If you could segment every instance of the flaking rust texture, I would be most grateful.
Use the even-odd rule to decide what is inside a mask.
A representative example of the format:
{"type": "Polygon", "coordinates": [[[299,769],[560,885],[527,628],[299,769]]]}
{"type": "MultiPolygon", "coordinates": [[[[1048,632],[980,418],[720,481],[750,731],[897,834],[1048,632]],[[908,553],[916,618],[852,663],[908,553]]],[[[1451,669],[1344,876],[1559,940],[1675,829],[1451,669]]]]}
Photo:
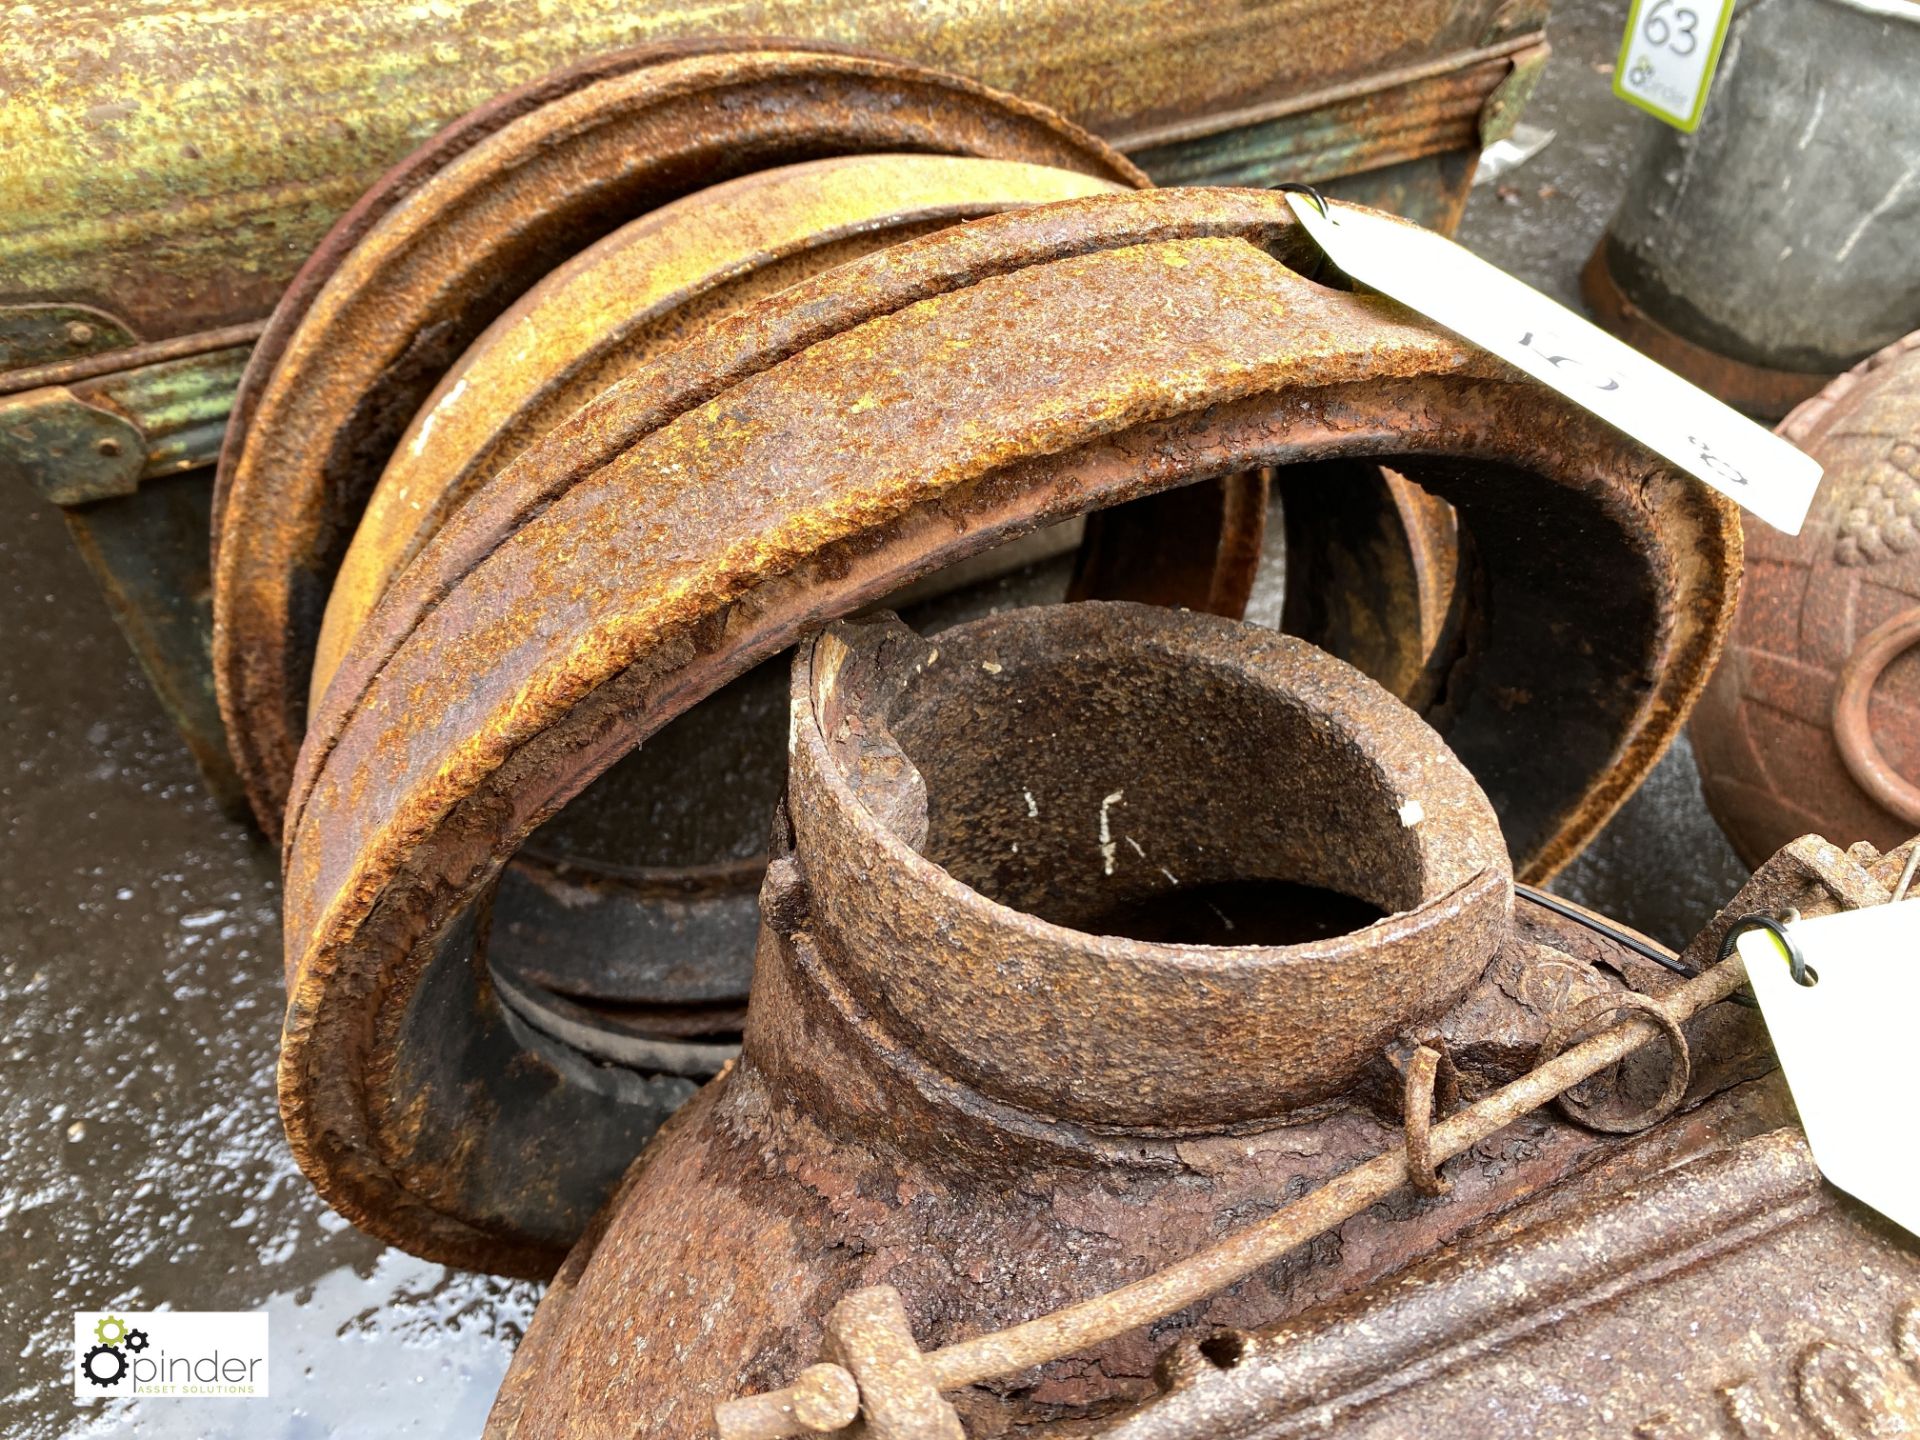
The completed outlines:
{"type": "MultiPolygon", "coordinates": [[[[1445,1429],[1500,1435],[1805,1435],[1840,1440],[1911,1433],[1920,1420],[1920,1251],[1913,1238],[1823,1183],[1777,1078],[1736,1084],[1713,1102],[1674,1117],[1401,1274],[1267,1330],[1185,1342],[1162,1360],[1163,1395],[1095,1432],[1106,1440],[1205,1440],[1223,1433],[1257,1438],[1335,1434],[1355,1440],[1445,1429]]],[[[1809,916],[1889,902],[1916,842],[1884,855],[1865,843],[1846,851],[1809,835],[1778,851],[1686,950],[1684,960],[1710,966],[1730,926],[1743,917],[1792,907],[1809,916]]],[[[1699,1017],[1741,1024],[1723,1004],[1699,1017]]],[[[1772,1058],[1748,1052],[1745,1074],[1772,1058]]]]}
{"type": "MultiPolygon", "coordinates": [[[[1431,729],[1371,681],[1302,642],[1208,618],[1132,606],[1082,605],[1011,613],[923,639],[890,620],[831,628],[795,662],[790,789],[763,903],[767,913],[743,1058],[667,1125],[554,1280],[494,1407],[490,1436],[673,1436],[707,1434],[716,1402],[780,1387],[819,1359],[847,1359],[834,1333],[841,1297],[891,1285],[918,1353],[976,1337],[1142,1279],[1401,1143],[1399,1072],[1414,1041],[1445,1046],[1473,1097],[1524,1073],[1566,1006],[1673,982],[1663,970],[1595,931],[1516,898],[1488,800],[1431,729]],[[1212,895],[1242,935],[1193,943],[1193,894],[1212,895]],[[1294,880],[1236,904],[1232,882],[1276,875],[1294,880]],[[1325,907],[1372,905],[1374,923],[1346,929],[1325,907]]],[[[1685,1023],[1693,1064],[1682,1113],[1647,1137],[1624,1141],[1537,1111],[1445,1167],[1445,1196],[1396,1195],[1166,1320],[1036,1368],[953,1388],[946,1398],[970,1437],[1084,1428],[1161,1392],[1168,1347],[1268,1325],[1360,1290],[1533,1200],[1585,1171],[1626,1184],[1717,1143],[1778,1125],[1786,1114],[1755,1016],[1722,1003],[1685,1023]]],[[[1595,1084],[1629,1110],[1666,1087],[1670,1059],[1656,1043],[1595,1084]]],[[[937,1417],[887,1434],[943,1436],[937,1417]]],[[[883,1376],[874,1400],[914,1388],[883,1376]]]]}
{"type": "Polygon", "coordinates": [[[309,676],[328,588],[369,493],[403,429],[442,374],[484,327],[548,272],[617,225],[690,192],[756,169],[853,151],[926,150],[1050,164],[1123,181],[1141,178],[1114,152],[1039,107],[948,76],[891,62],[820,52],[720,48],[709,54],[659,56],[535,105],[457,154],[391,203],[332,269],[270,365],[216,491],[214,672],[235,759],[263,828],[276,835],[302,727],[309,676]]]}
{"type": "Polygon", "coordinates": [[[1324,104],[1403,72],[1415,77],[1513,51],[1538,38],[1546,4],[1422,0],[1363,15],[1313,0],[1272,0],[1224,9],[1201,0],[1112,3],[1048,0],[1013,7],[977,0],[906,5],[792,0],[736,0],[699,6],[565,0],[531,9],[457,0],[420,12],[362,0],[197,7],[167,0],[77,0],[55,6],[14,6],[0,72],[0,147],[17,160],[0,179],[0,209],[34,219],[0,236],[0,270],[10,299],[87,299],[116,313],[147,339],[262,317],[328,228],[385,169],[457,117],[568,64],[635,46],[749,35],[845,44],[959,72],[1045,103],[1112,138],[1143,145],[1324,104]]]}
{"type": "Polygon", "coordinates": [[[1286,263],[1305,243],[1275,195],[1201,191],[1097,197],[988,218],[845,265],[719,323],[574,414],[456,514],[401,578],[351,648],[308,734],[290,805],[286,856],[289,1011],[281,1093],[295,1152],[330,1200],[357,1222],[435,1258],[542,1274],[581,1221],[516,1208],[532,1156],[544,1166],[560,1125],[591,1135],[595,1112],[515,1051],[484,992],[473,998],[478,910],[499,867],[535,827],[634,744],[810,627],[1025,530],[1199,479],[1302,459],[1373,455],[1454,505],[1473,534],[1490,596],[1437,723],[1493,800],[1522,875],[1548,874],[1588,837],[1663,750],[1719,646],[1738,568],[1738,529],[1726,504],[1559,400],[1385,301],[1314,284],[1286,263]],[[412,1113],[431,1094],[438,1135],[386,1133],[382,1115],[412,1113]]]}
{"type": "Polygon", "coordinates": [[[1002,209],[1121,188],[1116,182],[1053,167],[945,155],[849,156],[758,172],[689,197],[628,225],[568,262],[514,303],[437,383],[390,457],[333,585],[309,685],[312,698],[322,695],[345,648],[391,581],[453,510],[513,456],[596,394],[711,320],[795,281],[896,241],[1002,209]]]}

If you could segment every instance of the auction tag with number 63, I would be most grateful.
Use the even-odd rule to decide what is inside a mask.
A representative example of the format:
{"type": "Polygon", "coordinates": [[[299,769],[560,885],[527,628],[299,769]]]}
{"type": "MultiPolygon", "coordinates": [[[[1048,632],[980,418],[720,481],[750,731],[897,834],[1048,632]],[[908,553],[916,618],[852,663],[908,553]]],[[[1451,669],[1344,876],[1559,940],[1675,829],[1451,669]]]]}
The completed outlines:
{"type": "Polygon", "coordinates": [[[1704,108],[1708,88],[1721,53],[1735,0],[1634,0],[1614,70],[1614,95],[1689,134],[1697,128],[1704,108]]]}
{"type": "Polygon", "coordinates": [[[1765,522],[1789,534],[1798,533],[1821,477],[1821,467],[1811,457],[1542,294],[1433,231],[1334,201],[1323,212],[1315,196],[1290,191],[1287,198],[1297,218],[1334,263],[1355,280],[1401,302],[1524,371],[1723,493],[1765,522]]]}

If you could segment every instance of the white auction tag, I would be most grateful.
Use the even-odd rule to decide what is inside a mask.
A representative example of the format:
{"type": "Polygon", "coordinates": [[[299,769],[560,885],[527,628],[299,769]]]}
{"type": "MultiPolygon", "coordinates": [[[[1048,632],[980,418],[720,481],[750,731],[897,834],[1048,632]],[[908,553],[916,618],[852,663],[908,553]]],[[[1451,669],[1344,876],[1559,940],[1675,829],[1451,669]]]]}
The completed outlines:
{"type": "Polygon", "coordinates": [[[1806,960],[1812,985],[1794,981],[1784,946],[1768,931],[1751,929],[1739,937],[1737,944],[1818,1166],[1828,1181],[1920,1236],[1920,1150],[1914,1142],[1920,1085],[1914,1059],[1920,1021],[1920,901],[1906,901],[1791,922],[1786,928],[1806,960]]]}
{"type": "Polygon", "coordinates": [[[1730,497],[1756,516],[1788,534],[1798,533],[1821,477],[1821,466],[1806,454],[1552,300],[1440,235],[1403,221],[1332,201],[1324,214],[1312,196],[1291,192],[1286,196],[1299,220],[1335,264],[1354,279],[1407,305],[1516,366],[1730,497]]]}
{"type": "Polygon", "coordinates": [[[1707,92],[1723,47],[1735,0],[1634,0],[1614,70],[1613,91],[1617,97],[1689,134],[1697,128],[1704,109],[1707,92]]]}

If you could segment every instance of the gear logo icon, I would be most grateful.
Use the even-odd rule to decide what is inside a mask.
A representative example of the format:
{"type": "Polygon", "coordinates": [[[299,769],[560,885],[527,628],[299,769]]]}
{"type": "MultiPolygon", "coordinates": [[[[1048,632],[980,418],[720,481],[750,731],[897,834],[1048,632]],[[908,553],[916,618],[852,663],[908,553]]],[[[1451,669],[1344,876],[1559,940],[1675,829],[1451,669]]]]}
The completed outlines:
{"type": "Polygon", "coordinates": [[[125,1376],[130,1363],[119,1349],[112,1345],[101,1343],[89,1350],[82,1361],[82,1370],[94,1385],[103,1388],[117,1386],[125,1376]]]}
{"type": "MultiPolygon", "coordinates": [[[[132,1367],[131,1357],[147,1349],[151,1341],[146,1331],[128,1326],[125,1317],[115,1314],[103,1314],[94,1321],[91,1333],[95,1343],[79,1359],[80,1372],[94,1387],[105,1389],[119,1386],[130,1377],[132,1367]]],[[[85,1338],[76,1336],[76,1355],[85,1338]]]]}

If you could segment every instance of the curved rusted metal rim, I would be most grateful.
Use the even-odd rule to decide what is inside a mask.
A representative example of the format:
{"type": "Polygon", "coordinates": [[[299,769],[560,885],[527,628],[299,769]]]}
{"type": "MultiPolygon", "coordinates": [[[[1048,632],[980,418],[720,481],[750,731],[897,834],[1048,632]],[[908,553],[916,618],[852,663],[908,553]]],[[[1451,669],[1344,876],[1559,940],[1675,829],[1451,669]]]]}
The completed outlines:
{"type": "Polygon", "coordinates": [[[1417,711],[1427,713],[1438,699],[1448,670],[1459,660],[1469,596],[1461,573],[1462,551],[1451,509],[1392,471],[1366,460],[1338,460],[1289,467],[1274,474],[1274,495],[1285,532],[1284,601],[1280,629],[1307,638],[1357,667],[1417,711]]]}
{"type": "MultiPolygon", "coordinates": [[[[983,157],[865,153],[761,170],[698,192],[635,219],[564,263],[511,305],[442,377],[386,463],[331,587],[313,666],[310,698],[323,694],[339,656],[393,576],[469,493],[541,433],[700,323],[804,277],[899,240],[1018,205],[1119,190],[1121,185],[1079,172],[983,157]]],[[[615,866],[575,863],[598,882],[509,884],[496,914],[493,972],[497,984],[547,982],[564,993],[618,1003],[724,992],[744,999],[754,933],[753,898],[764,863],[726,866],[730,893],[717,893],[711,868],[667,862],[644,868],[616,867],[632,885],[612,884],[615,866]],[[631,972],[610,963],[616,949],[633,958],[631,972]]],[[[1125,595],[1152,581],[1168,591],[1161,600],[1240,612],[1258,560],[1266,485],[1253,477],[1167,496],[1154,525],[1135,516],[1104,527],[1112,535],[1139,534],[1135,572],[1100,577],[1095,594],[1125,595]],[[1244,498],[1244,515],[1212,502],[1244,498]]],[[[739,721],[716,696],[716,724],[739,721]]],[[[656,767],[653,784],[673,789],[676,777],[656,767]]],[[[744,835],[764,834],[764,807],[744,835]]],[[[683,848],[675,856],[696,860],[708,853],[683,848]]]]}
{"type": "Polygon", "coordinates": [[[692,37],[595,55],[502,95],[456,119],[388,170],[337,220],[289,283],[256,341],[235,394],[216,467],[210,544],[217,558],[226,496],[263,390],[319,294],[348,255],[385,215],[462,154],[520,117],[598,81],[668,61],[699,56],[778,50],[879,58],[860,48],[800,37],[692,37]]]}
{"type": "MultiPolygon", "coordinates": [[[[1339,1097],[1398,1033],[1436,1019],[1473,983],[1505,939],[1514,896],[1510,864],[1492,806],[1467,770],[1413,711],[1359,671],[1303,640],[1211,616],[1133,604],[1090,603],[1006,611],[922,638],[898,620],[835,625],[798,651],[793,665],[788,806],[814,964],[831,977],[820,998],[887,1058],[897,1083],[965,1094],[953,1109],[993,1114],[993,1127],[1052,1146],[1094,1151],[1083,1130],[1130,1143],[1260,1128],[1339,1097]],[[1345,933],[1292,943],[1180,943],[1093,932],[983,893],[935,855],[923,833],[944,771],[966,740],[928,716],[959,715],[975,730],[998,692],[1025,696],[1001,708],[1042,714],[1051,734],[1088,725],[1035,697],[1050,670],[1098,673],[1117,694],[1102,717],[1165,744],[1163,724],[1182,684],[1205,690],[1207,708],[1295,773],[1315,776],[1308,794],[1337,795],[1340,826],[1313,825],[1239,788],[1266,823],[1229,824],[1205,849],[1224,860],[1240,851],[1249,875],[1301,879],[1377,903],[1381,918],[1345,933]]],[[[1153,855],[1109,857],[1102,883],[1109,894],[1170,891],[1153,855]]],[[[1190,801],[1209,771],[1245,778],[1243,754],[1182,772],[1181,795],[1190,801]]],[[[1002,838],[970,785],[967,824],[1002,838]]],[[[1027,858],[1042,827],[1038,807],[1017,848],[1027,858]]],[[[974,749],[996,773],[1015,757],[974,749]]],[[[1170,861],[1190,883],[1194,855],[1170,861]]],[[[1085,813],[1049,797],[1049,813],[1085,813]]],[[[1043,887],[1057,903],[1061,876],[1043,887]]]]}
{"type": "Polygon", "coordinates": [[[214,670],[229,742],[258,820],[276,834],[304,720],[306,684],[326,590],[364,499],[400,431],[448,364],[514,299],[563,259],[645,210],[735,175],[805,159],[875,150],[924,151],[1024,160],[1139,185],[1145,177],[1109,147],[1043,109],[979,85],[909,65],[827,51],[761,47],[654,61],[538,104],[455,156],[389,206],[334,266],[272,368],[230,472],[214,574],[214,670]]]}
{"type": "Polygon", "coordinates": [[[473,1070],[523,1060],[473,991],[479,910],[499,868],[536,826],[648,733],[822,621],[875,601],[911,579],[1043,524],[1196,480],[1303,459],[1375,455],[1453,504],[1475,539],[1487,601],[1469,661],[1453,674],[1441,729],[1497,804],[1521,873],[1546,874],[1578,849],[1656,761],[1700,688],[1731,616],[1741,544],[1733,507],[1583,412],[1390,302],[1318,287],[1275,258],[1304,250],[1283,201],[1259,192],[1191,191],[1101,197],[1001,215],[881,252],[726,319],[587,406],[461,510],[383,600],[347,660],[309,739],[286,854],[286,938],[291,995],[281,1065],[282,1106],[295,1156],[336,1208],[378,1235],[449,1263],[546,1274],[626,1158],[588,1184],[540,1146],[595,1152],[594,1116],[533,1068],[473,1070]],[[516,1212],[480,1181],[531,1166],[571,1204],[516,1212]]]}
{"type": "Polygon", "coordinates": [[[698,323],[698,317],[726,313],[791,282],[896,241],[1008,208],[1123,188],[1080,172],[977,157],[878,154],[839,157],[754,172],[661,207],[616,230],[545,277],[503,313],[440,379],[388,459],[333,581],[313,663],[309,704],[324,693],[344,649],[390,582],[463,499],[534,439],[698,323]]]}
{"type": "MultiPolygon", "coordinates": [[[[1119,190],[1119,184],[1077,172],[992,158],[867,153],[757,171],[650,211],[568,260],[509,307],[440,380],[386,463],[332,584],[313,664],[310,698],[323,694],[339,656],[391,579],[468,494],[547,428],[708,318],[883,245],[1018,205],[1119,190]]],[[[618,1003],[724,991],[743,1000],[753,947],[754,903],[764,859],[726,866],[724,892],[703,852],[682,846],[664,863],[642,868],[575,862],[596,877],[591,885],[534,879],[525,865],[499,897],[492,970],[498,984],[547,982],[566,994],[618,1003]],[[630,958],[630,971],[611,963],[616,950],[630,958]]],[[[1151,582],[1166,591],[1155,599],[1240,612],[1259,558],[1266,484],[1252,477],[1168,496],[1154,524],[1134,515],[1103,527],[1111,536],[1139,535],[1134,572],[1100,576],[1094,594],[1124,596],[1151,582]],[[1244,514],[1215,502],[1238,499],[1244,514]]],[[[710,704],[717,725],[739,725],[739,713],[717,695],[710,704]]],[[[742,835],[763,836],[769,795],[742,835]]],[[[671,771],[653,767],[652,784],[676,789],[671,771]]],[[[585,796],[577,803],[606,810],[606,797],[585,796]]]]}
{"type": "MultiPolygon", "coordinates": [[[[225,500],[262,391],[318,295],[352,249],[392,209],[459,156],[520,116],[602,79],[672,59],[744,49],[765,49],[765,42],[714,39],[658,44],[595,56],[502,95],[455,120],[387,171],[336,221],[284,291],[256,342],[237,388],[216,465],[210,544],[217,559],[225,500]]],[[[796,41],[790,48],[801,49],[824,48],[796,41]]]]}

